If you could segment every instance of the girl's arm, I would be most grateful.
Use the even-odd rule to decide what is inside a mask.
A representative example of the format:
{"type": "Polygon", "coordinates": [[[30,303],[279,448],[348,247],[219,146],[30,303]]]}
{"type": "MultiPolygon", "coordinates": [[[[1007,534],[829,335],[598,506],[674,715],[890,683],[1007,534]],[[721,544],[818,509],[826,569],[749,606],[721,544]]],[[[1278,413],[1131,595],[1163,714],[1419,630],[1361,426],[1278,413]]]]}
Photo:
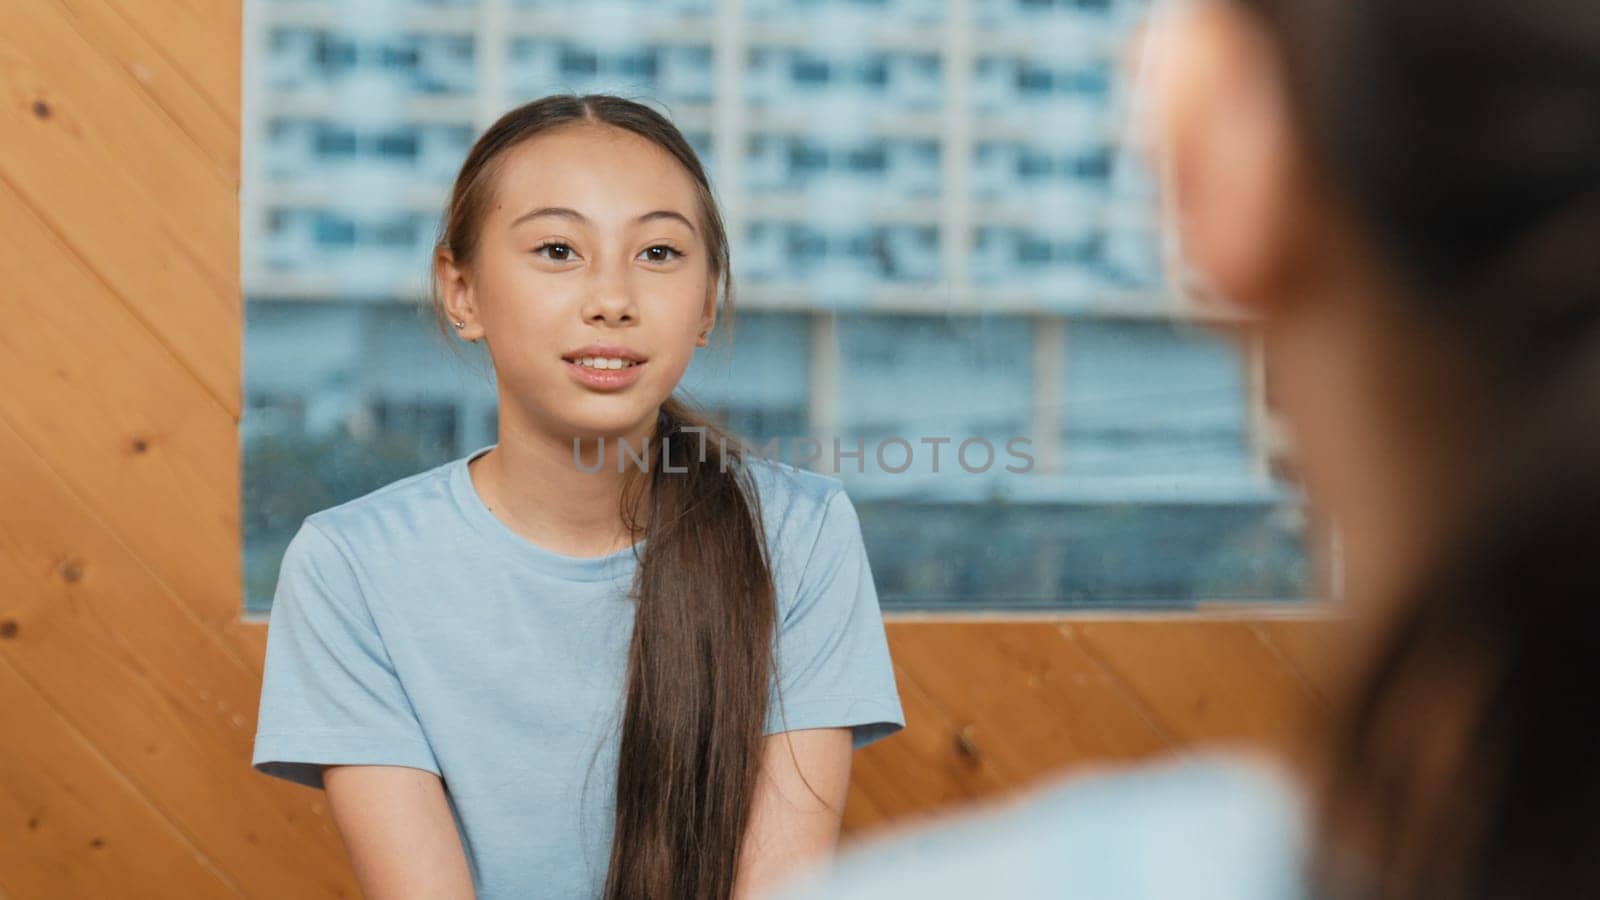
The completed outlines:
{"type": "Polygon", "coordinates": [[[406,900],[413,897],[446,900],[473,900],[474,890],[466,859],[439,776],[419,768],[379,765],[329,765],[322,768],[326,796],[366,900],[406,900]]]}
{"type": "Polygon", "coordinates": [[[852,734],[850,728],[820,728],[775,733],[765,738],[761,770],[742,847],[734,895],[737,900],[756,897],[784,882],[795,871],[834,852],[849,782],[852,750],[852,734]]]}

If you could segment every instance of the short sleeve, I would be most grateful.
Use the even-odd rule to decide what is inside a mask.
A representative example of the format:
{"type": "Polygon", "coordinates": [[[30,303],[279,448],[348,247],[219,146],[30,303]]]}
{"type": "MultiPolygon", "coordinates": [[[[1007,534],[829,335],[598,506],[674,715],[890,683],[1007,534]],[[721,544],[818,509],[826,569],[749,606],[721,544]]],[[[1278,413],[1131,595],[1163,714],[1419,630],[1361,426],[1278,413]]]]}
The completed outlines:
{"type": "Polygon", "coordinates": [[[309,520],[303,523],[285,550],[269,618],[265,664],[252,763],[258,772],[322,789],[322,764],[367,764],[409,766],[440,774],[439,766],[398,677],[348,559],[330,537],[309,520]]]}
{"type": "Polygon", "coordinates": [[[818,532],[799,576],[792,603],[781,604],[775,659],[775,692],[769,705],[766,734],[812,728],[851,727],[856,750],[905,727],[879,603],[856,510],[843,490],[835,490],[824,504],[818,532]]]}

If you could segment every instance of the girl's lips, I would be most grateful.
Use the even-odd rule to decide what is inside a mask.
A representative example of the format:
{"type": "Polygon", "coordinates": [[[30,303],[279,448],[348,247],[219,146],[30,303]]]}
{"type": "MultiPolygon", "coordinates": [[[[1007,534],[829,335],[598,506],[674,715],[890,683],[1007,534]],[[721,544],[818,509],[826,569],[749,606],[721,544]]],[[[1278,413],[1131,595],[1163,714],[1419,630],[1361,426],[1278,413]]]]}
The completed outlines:
{"type": "Polygon", "coordinates": [[[618,390],[631,384],[640,376],[640,371],[646,363],[640,362],[622,369],[598,369],[586,367],[578,363],[564,360],[563,362],[569,372],[578,383],[597,390],[618,390]]]}

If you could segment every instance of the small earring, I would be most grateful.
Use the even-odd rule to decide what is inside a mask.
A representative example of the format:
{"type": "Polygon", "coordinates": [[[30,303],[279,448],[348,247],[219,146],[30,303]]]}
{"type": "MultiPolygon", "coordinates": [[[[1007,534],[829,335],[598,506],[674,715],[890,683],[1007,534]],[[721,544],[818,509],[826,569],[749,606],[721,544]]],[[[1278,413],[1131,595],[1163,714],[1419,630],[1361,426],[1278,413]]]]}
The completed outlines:
{"type": "Polygon", "coordinates": [[[453,323],[455,328],[460,329],[464,328],[464,322],[460,321],[454,321],[453,323]]]}

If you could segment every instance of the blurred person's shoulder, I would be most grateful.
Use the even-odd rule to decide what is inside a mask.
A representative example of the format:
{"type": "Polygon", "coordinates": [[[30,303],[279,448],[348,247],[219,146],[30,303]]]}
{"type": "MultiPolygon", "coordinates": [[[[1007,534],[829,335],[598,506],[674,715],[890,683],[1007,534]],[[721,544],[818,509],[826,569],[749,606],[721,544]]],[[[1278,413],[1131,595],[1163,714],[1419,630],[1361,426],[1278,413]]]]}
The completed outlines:
{"type": "Polygon", "coordinates": [[[1238,900],[1284,900],[1306,896],[1301,877],[1305,855],[1304,806],[1293,778],[1281,765],[1262,755],[1228,750],[1123,767],[1098,767],[1051,779],[1011,803],[994,804],[897,829],[879,838],[869,838],[842,854],[834,865],[798,882],[781,900],[904,896],[951,898],[975,896],[1133,898],[1174,897],[1238,900]]]}

